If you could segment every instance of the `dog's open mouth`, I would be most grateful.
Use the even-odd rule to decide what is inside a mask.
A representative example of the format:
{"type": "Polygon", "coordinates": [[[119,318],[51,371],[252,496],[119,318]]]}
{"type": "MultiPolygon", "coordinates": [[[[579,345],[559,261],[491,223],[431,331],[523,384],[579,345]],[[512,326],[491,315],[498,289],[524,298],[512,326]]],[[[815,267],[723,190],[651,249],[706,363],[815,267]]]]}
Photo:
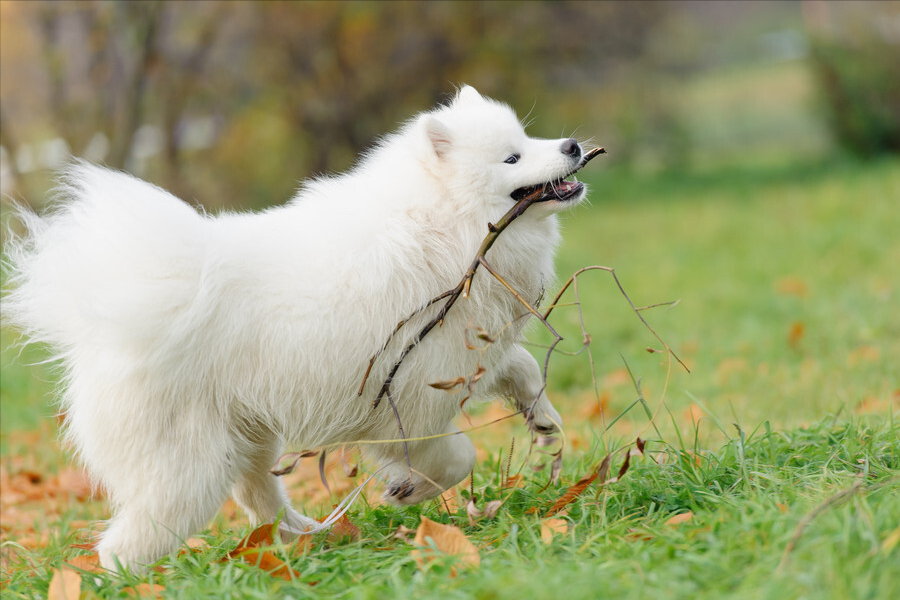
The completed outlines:
{"type": "Polygon", "coordinates": [[[567,201],[578,196],[584,190],[584,185],[576,179],[572,180],[568,179],[587,164],[594,157],[605,152],[605,148],[595,148],[585,154],[575,169],[561,178],[547,182],[519,188],[513,191],[510,196],[517,202],[528,197],[538,195],[532,202],[559,201],[567,201]]]}
{"type": "Polygon", "coordinates": [[[541,193],[534,202],[541,202],[554,200],[565,201],[577,196],[583,189],[584,185],[576,180],[572,181],[565,179],[519,188],[512,192],[511,199],[518,201],[534,194],[541,193]]]}

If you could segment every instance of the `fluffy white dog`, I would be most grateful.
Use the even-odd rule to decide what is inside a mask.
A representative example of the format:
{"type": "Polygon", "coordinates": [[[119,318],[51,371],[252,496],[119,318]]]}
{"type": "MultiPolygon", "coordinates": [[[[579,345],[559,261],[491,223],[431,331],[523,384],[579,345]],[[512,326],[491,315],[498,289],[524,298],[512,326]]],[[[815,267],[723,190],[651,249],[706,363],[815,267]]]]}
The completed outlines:
{"type": "MultiPolygon", "coordinates": [[[[397,440],[398,422],[386,401],[373,410],[373,400],[397,357],[440,306],[434,305],[400,330],[375,365],[362,397],[356,394],[371,356],[385,343],[399,321],[460,281],[488,230],[524,193],[551,181],[541,199],[504,231],[486,257],[493,267],[533,303],[552,280],[552,254],[558,239],[557,212],[577,204],[586,193],[583,184],[565,179],[582,165],[582,148],[572,139],[529,139],[511,109],[464,86],[450,104],[422,114],[382,141],[347,174],[310,181],[287,205],[252,214],[204,215],[165,191],[123,173],[79,163],[67,170],[56,207],[42,217],[20,210],[29,233],[8,246],[9,289],[2,304],[4,317],[34,340],[50,345],[65,371],[61,406],[67,417],[67,435],[97,485],[106,490],[114,513],[98,547],[103,566],[125,565],[138,569],[171,551],[207,523],[230,494],[257,523],[278,518],[298,530],[314,522],[290,508],[281,481],[269,472],[286,442],[304,448],[368,440],[397,440]]],[[[475,277],[469,298],[460,298],[445,318],[405,360],[392,384],[392,395],[408,438],[459,431],[453,424],[463,396],[431,388],[427,383],[473,375],[479,364],[487,370],[474,386],[477,401],[504,397],[530,412],[531,426],[549,432],[562,420],[544,394],[538,364],[518,343],[527,311],[483,269],[475,277]],[[466,348],[466,329],[485,328],[495,340],[485,350],[466,348]]],[[[411,472],[401,443],[365,445],[364,452],[386,468],[387,500],[401,505],[420,502],[461,481],[473,468],[475,453],[469,438],[459,434],[408,443],[411,472]]]]}

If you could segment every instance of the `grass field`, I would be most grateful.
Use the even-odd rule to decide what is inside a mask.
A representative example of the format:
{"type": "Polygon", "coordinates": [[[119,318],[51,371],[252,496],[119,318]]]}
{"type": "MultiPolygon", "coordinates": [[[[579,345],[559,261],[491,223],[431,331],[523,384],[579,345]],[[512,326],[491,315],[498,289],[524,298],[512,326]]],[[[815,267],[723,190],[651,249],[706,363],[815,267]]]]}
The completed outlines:
{"type": "MultiPolygon", "coordinates": [[[[249,531],[245,518],[227,509],[192,544],[197,550],[161,561],[160,569],[142,577],[84,574],[81,598],[125,598],[141,591],[167,598],[661,598],[822,598],[884,599],[900,597],[900,352],[900,161],[863,162],[835,161],[702,175],[664,175],[647,178],[600,170],[590,175],[592,203],[565,216],[566,240],[558,263],[561,277],[594,263],[613,267],[637,306],[676,300],[678,305],[644,310],[642,315],[691,369],[690,374],[648,347],[663,348],[638,320],[606,272],[588,272],[579,278],[578,295],[586,328],[592,339],[591,354],[553,355],[549,370],[550,391],[567,424],[561,482],[547,486],[549,468],[530,469],[551,459],[535,449],[525,465],[528,438],[522,424],[505,422],[473,433],[481,456],[471,484],[481,505],[495,499],[503,502],[496,516],[469,524],[464,506],[470,489],[467,481],[449,502],[398,510],[361,498],[348,514],[360,531],[358,539],[317,538],[300,556],[281,545],[272,550],[291,564],[298,578],[284,580],[238,560],[222,560],[249,531]],[[400,524],[415,530],[422,516],[457,525],[479,551],[480,567],[467,569],[446,557],[419,564],[410,544],[393,536],[400,524]],[[587,486],[554,521],[544,518],[553,502],[612,451],[612,476],[638,436],[648,441],[644,454],[635,453],[621,480],[587,486]],[[522,486],[504,487],[508,464],[523,475],[522,486]],[[512,462],[508,463],[511,436],[518,441],[512,462]],[[640,383],[642,402],[627,368],[640,383]]],[[[8,349],[14,335],[4,331],[2,361],[2,555],[2,598],[46,598],[54,568],[90,551],[76,546],[107,512],[103,501],[88,501],[64,479],[66,455],[57,445],[50,393],[53,375],[46,366],[22,367],[40,359],[39,351],[8,349]]],[[[355,482],[333,471],[336,495],[324,494],[316,482],[291,488],[295,501],[311,515],[324,516],[355,482]]],[[[580,317],[570,292],[550,319],[566,339],[560,348],[574,353],[581,345],[580,317]]],[[[549,338],[537,327],[529,336],[539,357],[549,338]]],[[[490,408],[475,423],[499,414],[490,408]]]]}

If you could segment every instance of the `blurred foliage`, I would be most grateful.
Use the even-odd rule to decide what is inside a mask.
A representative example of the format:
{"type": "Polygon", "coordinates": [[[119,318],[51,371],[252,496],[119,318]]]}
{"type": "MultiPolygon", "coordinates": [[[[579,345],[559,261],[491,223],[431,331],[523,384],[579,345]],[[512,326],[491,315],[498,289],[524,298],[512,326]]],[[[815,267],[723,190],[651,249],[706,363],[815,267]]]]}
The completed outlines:
{"type": "Polygon", "coordinates": [[[819,153],[828,143],[822,122],[809,108],[813,90],[804,34],[807,2],[621,2],[537,1],[435,2],[137,1],[133,2],[8,0],[0,1],[0,192],[40,205],[52,181],[52,172],[69,154],[124,169],[211,208],[253,208],[286,201],[302,178],[346,169],[374,141],[417,112],[449,99],[457,84],[466,83],[513,106],[537,137],[574,136],[609,148],[608,164],[642,173],[707,168],[768,157],[778,160],[819,153]]]}
{"type": "Polygon", "coordinates": [[[862,3],[867,5],[865,11],[846,6],[830,7],[833,21],[811,38],[811,59],[818,79],[828,123],[839,145],[859,155],[874,155],[889,152],[900,152],[900,19],[900,6],[896,3],[862,3]]]}
{"type": "Polygon", "coordinates": [[[26,140],[61,138],[70,152],[156,180],[184,198],[202,197],[208,205],[262,205],[285,200],[299,176],[346,169],[360,151],[415,112],[448,98],[457,83],[470,83],[485,93],[521,106],[552,106],[551,98],[610,75],[620,63],[638,56],[667,7],[650,3],[521,2],[65,2],[15,1],[2,3],[2,145],[16,157],[10,163],[20,177],[31,172],[31,164],[19,155],[26,140]]]}

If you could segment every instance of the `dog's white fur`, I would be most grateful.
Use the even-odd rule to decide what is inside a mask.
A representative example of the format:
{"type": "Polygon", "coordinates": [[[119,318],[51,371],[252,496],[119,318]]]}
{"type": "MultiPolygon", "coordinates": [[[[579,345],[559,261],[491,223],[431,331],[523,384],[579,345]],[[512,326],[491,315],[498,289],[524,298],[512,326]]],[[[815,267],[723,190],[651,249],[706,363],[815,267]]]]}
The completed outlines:
{"type": "MultiPolygon", "coordinates": [[[[68,169],[57,206],[42,218],[22,210],[29,234],[9,245],[9,288],[2,305],[4,317],[36,341],[48,343],[65,370],[61,405],[67,416],[67,435],[96,483],[106,489],[114,515],[98,547],[103,566],[140,568],[167,553],[207,523],[230,493],[256,523],[281,517],[297,529],[313,522],[290,508],[281,481],[268,472],[286,442],[307,448],[330,444],[399,437],[397,422],[386,400],[376,411],[371,404],[395,358],[438,307],[434,306],[401,329],[375,367],[362,396],[356,394],[370,357],[387,339],[399,321],[460,280],[489,227],[513,205],[512,190],[567,175],[578,161],[560,150],[563,141],[528,138],[510,108],[463,87],[451,103],[421,115],[384,139],[349,174],[310,181],[287,205],[252,214],[203,215],[165,191],[128,175],[81,163],[68,169]],[[515,165],[503,162],[514,152],[522,157],[515,165]]],[[[483,269],[476,275],[469,298],[460,298],[445,320],[404,361],[391,388],[407,437],[458,431],[453,423],[463,396],[431,388],[426,383],[472,375],[480,361],[487,371],[475,386],[477,399],[509,398],[520,408],[533,407],[533,425],[549,430],[562,421],[544,394],[537,362],[518,344],[526,310],[483,269]],[[466,349],[465,330],[481,326],[497,338],[486,351],[466,349]]],[[[467,436],[456,435],[409,443],[413,472],[413,492],[399,484],[410,476],[401,443],[367,445],[362,450],[386,467],[387,499],[400,504],[418,503],[461,481],[471,470],[476,452],[467,436]]],[[[559,237],[555,212],[580,201],[583,193],[571,201],[534,204],[501,235],[487,257],[492,266],[533,303],[552,280],[552,254],[559,237]]]]}

